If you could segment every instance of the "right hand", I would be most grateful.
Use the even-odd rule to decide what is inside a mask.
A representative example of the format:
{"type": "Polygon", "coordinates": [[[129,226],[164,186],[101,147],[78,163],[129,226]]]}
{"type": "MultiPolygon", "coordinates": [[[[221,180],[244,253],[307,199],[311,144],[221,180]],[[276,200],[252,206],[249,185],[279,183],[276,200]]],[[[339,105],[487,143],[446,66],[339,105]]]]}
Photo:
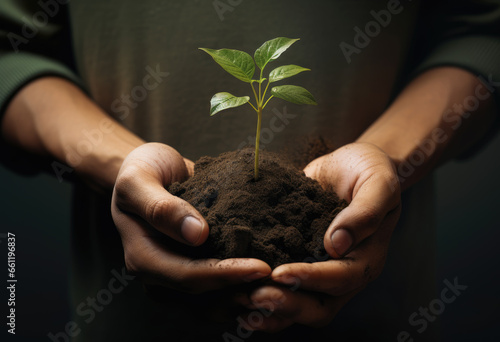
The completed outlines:
{"type": "Polygon", "coordinates": [[[209,232],[208,224],[197,210],[184,200],[170,194],[165,188],[174,182],[182,182],[192,175],[193,163],[184,158],[174,149],[166,145],[158,143],[148,143],[137,148],[128,155],[121,166],[114,188],[111,206],[112,217],[121,237],[125,255],[125,263],[128,271],[141,277],[146,283],[159,285],[189,293],[201,293],[255,280],[268,276],[271,272],[270,266],[261,260],[248,258],[228,259],[195,259],[170,251],[157,238],[159,233],[185,244],[196,246],[201,245],[207,239],[209,232]]]}

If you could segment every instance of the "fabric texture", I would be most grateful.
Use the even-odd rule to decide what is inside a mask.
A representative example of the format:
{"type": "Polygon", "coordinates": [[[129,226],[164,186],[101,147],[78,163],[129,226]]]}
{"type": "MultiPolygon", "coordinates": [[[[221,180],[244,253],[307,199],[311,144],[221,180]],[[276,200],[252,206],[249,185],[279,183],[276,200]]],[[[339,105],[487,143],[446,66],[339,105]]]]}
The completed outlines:
{"type": "MultiPolygon", "coordinates": [[[[317,107],[293,106],[277,100],[271,104],[262,124],[269,134],[262,137],[263,148],[278,151],[298,143],[306,136],[322,136],[338,147],[355,140],[383,111],[411,77],[430,68],[446,65],[458,66],[479,75],[499,77],[499,1],[455,1],[450,11],[448,1],[246,1],[230,5],[231,10],[217,9],[212,1],[96,1],[47,2],[0,0],[0,107],[3,111],[14,94],[27,82],[45,75],[56,75],[72,80],[88,90],[89,96],[112,117],[146,140],[167,143],[191,160],[235,149],[251,139],[256,118],[247,110],[233,111],[210,118],[208,114],[209,99],[215,92],[228,91],[239,96],[249,93],[249,87],[228,75],[196,48],[234,48],[252,53],[263,41],[279,36],[302,38],[265,72],[283,64],[297,64],[313,70],[295,77],[289,83],[303,86],[314,94],[319,103],[317,107]],[[49,19],[27,43],[12,44],[12,33],[25,38],[24,25],[42,11],[49,19]],[[276,116],[285,129],[272,131],[269,121],[276,116]],[[352,47],[348,53],[340,48],[342,42],[352,47]]],[[[82,330],[73,341],[155,341],[162,337],[177,341],[222,340],[227,332],[237,336],[235,321],[228,325],[208,324],[196,314],[204,302],[199,297],[166,292],[167,302],[152,301],[138,280],[132,281],[101,311],[91,314],[80,309],[87,296],[95,297],[124,266],[121,243],[109,213],[109,201],[77,182],[74,195],[72,296],[74,320],[82,330]]],[[[243,340],[300,340],[308,337],[347,340],[358,338],[384,341],[396,339],[402,330],[425,340],[438,340],[439,323],[435,322],[421,335],[408,320],[410,315],[435,297],[433,201],[432,179],[428,178],[404,194],[402,216],[393,237],[386,267],[381,277],[346,306],[332,324],[319,331],[297,326],[274,337],[257,333],[243,340]]]]}

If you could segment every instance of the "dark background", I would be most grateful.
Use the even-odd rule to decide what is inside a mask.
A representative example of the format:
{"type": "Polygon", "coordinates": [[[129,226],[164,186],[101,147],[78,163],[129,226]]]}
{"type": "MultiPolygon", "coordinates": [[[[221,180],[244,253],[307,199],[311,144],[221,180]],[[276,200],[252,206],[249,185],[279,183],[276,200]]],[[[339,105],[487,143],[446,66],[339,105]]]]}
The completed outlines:
{"type": "MultiPolygon", "coordinates": [[[[452,303],[447,305],[441,317],[443,341],[499,341],[500,296],[498,289],[500,262],[499,246],[500,236],[500,202],[498,198],[500,187],[500,135],[473,158],[461,162],[451,162],[435,171],[438,226],[438,270],[436,288],[441,289],[446,278],[451,282],[458,276],[458,283],[469,287],[452,303]]],[[[62,331],[70,318],[68,295],[68,283],[70,264],[69,254],[71,185],[67,182],[60,183],[54,175],[39,175],[35,177],[22,177],[0,167],[0,234],[10,232],[16,234],[17,262],[17,310],[16,338],[6,340],[21,341],[50,341],[46,334],[62,331]]],[[[6,261],[3,264],[0,304],[1,317],[7,316],[7,295],[5,291],[6,261]]],[[[0,241],[0,260],[6,259],[6,238],[0,241]]],[[[1,336],[6,336],[5,318],[1,318],[1,336]]],[[[412,336],[419,342],[418,333],[412,336]]],[[[421,303],[424,307],[430,303],[421,303]]]]}

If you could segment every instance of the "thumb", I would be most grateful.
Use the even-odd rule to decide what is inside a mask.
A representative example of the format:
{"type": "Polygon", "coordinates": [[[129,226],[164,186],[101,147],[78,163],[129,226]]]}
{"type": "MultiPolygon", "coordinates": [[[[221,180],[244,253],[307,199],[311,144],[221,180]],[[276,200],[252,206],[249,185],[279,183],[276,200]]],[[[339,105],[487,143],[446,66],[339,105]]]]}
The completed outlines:
{"type": "Polygon", "coordinates": [[[377,230],[386,216],[392,211],[398,208],[400,203],[400,199],[398,195],[388,187],[386,181],[378,181],[375,176],[360,187],[350,204],[335,217],[325,234],[324,241],[324,245],[326,250],[332,257],[337,258],[344,256],[377,230]]]}
{"type": "Polygon", "coordinates": [[[113,193],[113,207],[121,212],[135,214],[139,216],[157,230],[180,242],[195,246],[202,244],[207,239],[209,231],[208,224],[199,212],[187,202],[177,197],[170,194],[163,186],[160,181],[146,174],[142,174],[138,177],[121,177],[116,184],[113,193]]]}

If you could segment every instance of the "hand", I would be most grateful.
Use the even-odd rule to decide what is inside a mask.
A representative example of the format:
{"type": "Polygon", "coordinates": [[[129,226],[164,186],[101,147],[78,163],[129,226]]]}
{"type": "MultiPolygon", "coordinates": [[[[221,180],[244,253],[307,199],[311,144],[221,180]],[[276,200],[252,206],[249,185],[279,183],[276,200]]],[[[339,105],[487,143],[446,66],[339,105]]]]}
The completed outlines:
{"type": "Polygon", "coordinates": [[[199,293],[254,280],[270,275],[271,269],[265,262],[255,259],[192,259],[169,250],[161,240],[165,236],[188,245],[197,246],[205,241],[209,233],[208,224],[197,210],[188,203],[164,190],[169,184],[187,179],[193,170],[193,163],[181,157],[179,153],[167,145],[156,143],[147,143],[133,150],[125,159],[117,177],[113,193],[111,208],[113,218],[121,237],[124,249],[127,270],[142,277],[145,282],[160,285],[190,293],[199,293]]]}
{"type": "Polygon", "coordinates": [[[249,319],[246,325],[247,329],[270,331],[279,331],[295,323],[316,327],[328,324],[348,301],[381,273],[384,265],[390,238],[400,214],[400,187],[393,163],[385,153],[374,145],[365,143],[354,143],[342,147],[330,154],[321,157],[311,162],[304,170],[306,175],[317,180],[324,188],[333,190],[350,204],[332,222],[324,236],[324,246],[329,255],[335,259],[313,263],[294,263],[282,265],[273,270],[271,277],[274,284],[261,287],[254,291],[246,298],[240,298],[240,302],[250,309],[264,308],[274,313],[267,317],[263,316],[262,323],[257,325],[249,319]]]}

